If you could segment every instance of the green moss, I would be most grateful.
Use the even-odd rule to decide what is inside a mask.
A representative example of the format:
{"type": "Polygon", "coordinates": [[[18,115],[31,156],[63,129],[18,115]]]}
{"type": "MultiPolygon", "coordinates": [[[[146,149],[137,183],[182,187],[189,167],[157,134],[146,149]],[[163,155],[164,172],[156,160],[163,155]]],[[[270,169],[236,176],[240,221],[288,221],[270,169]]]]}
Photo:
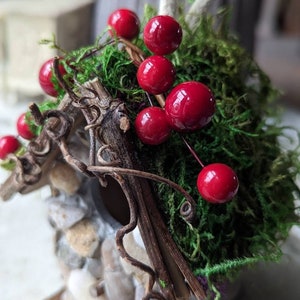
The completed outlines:
{"type": "MultiPolygon", "coordinates": [[[[237,172],[240,182],[240,188],[238,194],[232,202],[220,205],[210,205],[199,197],[195,184],[200,168],[180,141],[180,137],[175,135],[166,143],[156,148],[157,157],[149,163],[153,170],[177,182],[190,192],[197,201],[197,222],[191,226],[180,219],[178,208],[183,200],[181,195],[177,195],[166,186],[158,188],[162,202],[161,206],[175,240],[197,274],[208,276],[223,274],[227,276],[238,267],[260,260],[277,260],[279,251],[278,242],[285,239],[291,226],[299,220],[295,214],[294,202],[295,192],[299,195],[299,191],[294,181],[296,175],[299,171],[298,149],[283,152],[278,142],[278,137],[283,135],[283,129],[276,124],[269,125],[267,119],[276,115],[271,102],[276,100],[278,93],[272,86],[269,79],[245,50],[241,48],[236,40],[225,32],[223,24],[216,28],[211,17],[203,17],[197,28],[186,32],[182,45],[171,57],[177,69],[178,81],[197,80],[206,83],[214,92],[217,102],[217,111],[210,125],[195,133],[186,135],[186,139],[194,148],[204,163],[223,162],[233,167],[237,172]]],[[[141,150],[146,153],[146,146],[141,150]]]]}

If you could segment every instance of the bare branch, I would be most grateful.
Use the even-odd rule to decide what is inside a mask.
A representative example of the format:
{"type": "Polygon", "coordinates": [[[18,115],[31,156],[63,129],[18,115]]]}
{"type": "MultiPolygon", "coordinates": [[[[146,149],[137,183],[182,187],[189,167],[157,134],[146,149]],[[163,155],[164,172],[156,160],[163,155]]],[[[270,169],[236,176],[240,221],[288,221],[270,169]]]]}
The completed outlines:
{"type": "Polygon", "coordinates": [[[178,0],[160,0],[159,4],[159,8],[158,13],[160,15],[168,15],[173,17],[176,18],[178,11],[178,0]]]}
{"type": "Polygon", "coordinates": [[[211,0],[196,0],[191,6],[187,14],[185,19],[190,28],[194,28],[193,27],[199,18],[199,17],[206,9],[206,8],[211,0]]]}

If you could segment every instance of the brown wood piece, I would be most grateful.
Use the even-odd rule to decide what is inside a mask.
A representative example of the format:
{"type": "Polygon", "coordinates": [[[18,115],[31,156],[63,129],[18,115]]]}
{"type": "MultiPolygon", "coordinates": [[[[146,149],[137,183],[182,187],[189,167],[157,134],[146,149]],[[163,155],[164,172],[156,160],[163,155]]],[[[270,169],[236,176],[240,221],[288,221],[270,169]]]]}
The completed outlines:
{"type": "MultiPolygon", "coordinates": [[[[61,154],[58,147],[55,143],[51,142],[51,150],[46,156],[36,157],[37,163],[40,165],[42,174],[41,175],[41,179],[35,184],[29,185],[23,182],[22,178],[18,179],[19,175],[19,169],[15,168],[4,182],[4,183],[0,185],[0,197],[4,202],[10,199],[17,193],[27,194],[49,183],[48,182],[47,174],[53,162],[61,154]]],[[[57,109],[64,112],[67,112],[68,116],[75,122],[70,133],[71,135],[75,131],[78,126],[81,125],[84,120],[80,110],[76,109],[72,104],[72,100],[67,94],[61,102],[57,109]]],[[[42,130],[41,134],[35,138],[33,142],[41,147],[41,150],[50,141],[49,137],[46,131],[42,130]]],[[[55,119],[49,119],[47,126],[54,129],[59,125],[59,121],[55,119]]],[[[25,155],[20,157],[20,158],[24,157],[29,154],[27,152],[25,155]]]]}
{"type": "MultiPolygon", "coordinates": [[[[188,285],[199,300],[204,299],[205,295],[203,288],[193,274],[172,238],[165,225],[158,210],[153,192],[147,180],[139,178],[135,176],[127,176],[127,178],[123,177],[124,182],[122,187],[129,196],[128,201],[136,201],[138,212],[137,220],[139,229],[141,233],[146,249],[157,275],[158,285],[160,281],[164,282],[163,286],[161,285],[164,295],[168,299],[176,299],[173,297],[185,297],[189,294],[188,285]],[[176,288],[177,295],[173,292],[176,288]]],[[[119,104],[109,113],[111,117],[106,119],[101,123],[100,132],[101,141],[105,144],[109,145],[111,150],[117,157],[122,158],[120,167],[130,169],[141,170],[140,162],[136,159],[136,155],[132,140],[130,136],[130,132],[123,133],[120,129],[120,117],[126,113],[122,104],[119,104]]],[[[102,88],[94,87],[98,90],[99,98],[107,99],[111,96],[102,88]]],[[[96,81],[93,85],[101,84],[96,81]]]]}
{"type": "MultiPolygon", "coordinates": [[[[55,139],[44,129],[34,142],[43,147],[51,141],[51,152],[40,157],[35,157],[32,161],[37,162],[41,169],[42,175],[39,181],[33,184],[26,184],[21,180],[17,180],[18,168],[12,173],[0,189],[0,196],[7,201],[13,194],[18,192],[27,193],[47,182],[47,171],[56,160],[63,158],[72,166],[88,176],[96,176],[101,183],[104,175],[97,171],[97,164],[99,165],[99,155],[101,155],[101,161],[114,165],[118,163],[119,170],[134,170],[138,172],[142,172],[141,164],[138,158],[128,125],[130,124],[124,104],[120,101],[113,99],[97,79],[96,79],[87,83],[79,90],[79,94],[75,94],[66,87],[68,94],[62,101],[57,110],[65,113],[72,121],[70,131],[63,136],[55,139]],[[73,135],[78,128],[84,128],[88,131],[90,138],[89,166],[72,156],[68,148],[67,140],[69,135],[73,135]],[[101,153],[97,152],[102,149],[101,153]]],[[[119,183],[126,197],[130,211],[129,222],[118,230],[116,236],[116,242],[120,253],[122,257],[149,274],[149,282],[144,299],[164,299],[173,300],[187,297],[191,292],[200,300],[205,299],[205,294],[201,285],[193,274],[172,238],[165,224],[157,207],[156,198],[148,180],[137,176],[131,173],[112,171],[107,173],[119,183]],[[138,226],[152,265],[148,266],[138,261],[129,255],[123,245],[123,237],[133,229],[138,226]],[[161,293],[153,290],[154,280],[161,287],[161,293]]],[[[60,125],[58,120],[50,118],[47,124],[47,128],[55,129],[60,125]]]]}

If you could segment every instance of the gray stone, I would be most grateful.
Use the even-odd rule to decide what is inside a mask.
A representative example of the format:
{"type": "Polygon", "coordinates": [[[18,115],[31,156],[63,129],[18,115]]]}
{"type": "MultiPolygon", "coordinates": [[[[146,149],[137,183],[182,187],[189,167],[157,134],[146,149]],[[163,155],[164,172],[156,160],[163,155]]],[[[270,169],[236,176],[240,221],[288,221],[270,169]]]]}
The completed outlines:
{"type": "Polygon", "coordinates": [[[57,234],[61,236],[57,238],[55,250],[56,255],[60,262],[70,269],[70,270],[74,269],[81,268],[84,266],[85,260],[83,257],[79,256],[76,252],[71,249],[63,235],[57,234]]]}
{"type": "Polygon", "coordinates": [[[50,199],[49,197],[48,202],[48,215],[52,224],[53,224],[55,228],[63,230],[65,230],[71,227],[84,218],[87,212],[86,208],[81,207],[74,201],[73,205],[68,203],[63,202],[58,199],[50,199]]]}
{"type": "Polygon", "coordinates": [[[95,278],[100,279],[103,274],[103,267],[102,263],[100,259],[88,258],[87,258],[85,267],[95,278]]]}

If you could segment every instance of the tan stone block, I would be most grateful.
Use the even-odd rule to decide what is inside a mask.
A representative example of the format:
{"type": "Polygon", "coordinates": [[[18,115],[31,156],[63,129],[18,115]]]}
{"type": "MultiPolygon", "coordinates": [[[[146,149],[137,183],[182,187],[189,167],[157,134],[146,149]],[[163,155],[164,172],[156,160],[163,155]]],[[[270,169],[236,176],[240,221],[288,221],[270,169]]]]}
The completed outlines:
{"type": "Polygon", "coordinates": [[[51,185],[55,188],[68,194],[68,195],[72,195],[76,193],[80,187],[81,181],[78,176],[75,170],[69,165],[65,163],[57,163],[51,170],[49,173],[49,177],[51,185]]]}
{"type": "Polygon", "coordinates": [[[86,219],[84,219],[76,224],[66,231],[65,235],[68,243],[71,248],[79,255],[85,257],[92,257],[98,248],[100,243],[100,238],[99,238],[96,226],[93,223],[86,219]]]}
{"type": "Polygon", "coordinates": [[[42,62],[59,53],[56,49],[52,49],[48,46],[38,44],[43,39],[51,39],[55,34],[57,42],[63,49],[68,50],[76,49],[91,42],[92,30],[92,9],[94,0],[77,0],[73,1],[69,0],[60,1],[56,0],[48,1],[33,1],[10,1],[0,2],[0,9],[4,24],[0,28],[4,29],[4,42],[0,40],[6,49],[2,50],[6,55],[7,64],[5,70],[6,81],[8,90],[21,93],[35,96],[43,93],[38,82],[38,72],[42,62]]]}

